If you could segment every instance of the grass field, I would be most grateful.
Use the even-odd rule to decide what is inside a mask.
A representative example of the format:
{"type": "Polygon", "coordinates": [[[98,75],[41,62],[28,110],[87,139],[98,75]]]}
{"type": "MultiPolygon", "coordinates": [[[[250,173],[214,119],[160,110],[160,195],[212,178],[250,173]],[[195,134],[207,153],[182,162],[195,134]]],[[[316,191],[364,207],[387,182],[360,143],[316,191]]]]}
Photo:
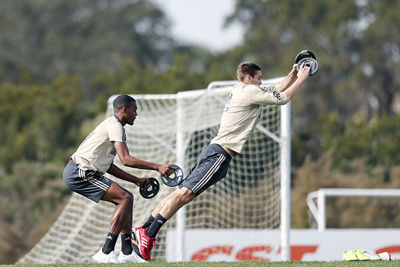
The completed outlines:
{"type": "MultiPolygon", "coordinates": [[[[397,261],[358,261],[346,262],[342,261],[322,262],[186,262],[176,263],[156,262],[152,262],[141,264],[119,264],[114,266],[138,266],[140,265],[150,267],[259,267],[263,266],[280,267],[286,266],[295,267],[302,267],[309,266],[320,267],[318,266],[327,267],[333,267],[374,266],[384,267],[388,266],[395,267],[400,267],[400,261],[396,260],[397,261]]],[[[77,266],[92,267],[104,267],[112,265],[110,264],[100,264],[90,263],[84,264],[50,264],[46,265],[30,264],[1,265],[1,266],[20,267],[32,267],[36,266],[57,267],[77,266]]]]}

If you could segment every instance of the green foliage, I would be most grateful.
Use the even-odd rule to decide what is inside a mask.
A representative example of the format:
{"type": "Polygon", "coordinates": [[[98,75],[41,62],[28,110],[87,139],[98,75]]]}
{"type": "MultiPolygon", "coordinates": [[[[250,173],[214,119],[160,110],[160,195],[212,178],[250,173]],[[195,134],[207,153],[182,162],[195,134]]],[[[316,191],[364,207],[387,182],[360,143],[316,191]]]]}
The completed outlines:
{"type": "Polygon", "coordinates": [[[214,80],[220,80],[233,79],[232,75],[236,66],[232,69],[232,64],[227,72],[225,67],[220,67],[218,63],[206,58],[203,64],[196,64],[196,54],[193,58],[189,58],[189,52],[183,53],[175,53],[171,65],[162,72],[149,65],[142,66],[137,62],[132,59],[126,59],[119,69],[114,72],[99,74],[92,81],[91,87],[97,89],[92,94],[92,98],[95,99],[95,103],[96,113],[102,112],[106,109],[107,99],[112,95],[125,93],[126,94],[162,94],[175,93],[188,90],[206,88],[209,83],[214,80]]]}
{"type": "Polygon", "coordinates": [[[9,172],[14,162],[22,160],[37,161],[45,161],[64,160],[66,156],[63,151],[70,146],[76,144],[77,130],[76,125],[79,125],[81,119],[78,113],[79,107],[80,90],[77,78],[63,77],[57,78],[51,86],[35,84],[29,85],[21,85],[6,83],[0,84],[0,126],[2,130],[0,134],[0,138],[5,141],[0,147],[0,165],[9,172]]]}
{"type": "Polygon", "coordinates": [[[71,195],[63,183],[62,174],[64,165],[58,165],[51,163],[38,163],[20,162],[14,165],[12,175],[2,174],[1,177],[2,182],[0,188],[1,193],[0,198],[1,212],[7,223],[13,223],[20,220],[26,224],[28,229],[28,225],[33,225],[41,221],[44,214],[50,214],[62,204],[65,197],[71,195]]]}
{"type": "Polygon", "coordinates": [[[33,244],[37,242],[47,230],[61,210],[70,194],[63,182],[62,173],[64,166],[52,163],[26,162],[20,162],[15,164],[11,174],[0,173],[0,180],[2,181],[0,185],[0,237],[3,241],[0,245],[0,256],[1,262],[11,263],[15,262],[20,255],[27,252],[33,244]]]}
{"type": "Polygon", "coordinates": [[[113,0],[95,1],[85,0],[52,1],[42,0],[34,1],[12,0],[0,1],[0,8],[3,12],[0,18],[0,30],[2,34],[0,41],[1,48],[0,55],[0,78],[18,82],[22,72],[41,81],[51,80],[60,75],[67,74],[80,75],[86,80],[98,73],[112,71],[118,68],[126,57],[135,58],[141,64],[151,63],[155,65],[166,63],[173,42],[169,36],[169,24],[164,15],[151,1],[139,0],[135,1],[113,0]]]}
{"type": "Polygon", "coordinates": [[[400,84],[400,80],[396,78],[400,70],[400,33],[400,21],[396,12],[400,7],[400,1],[361,1],[277,0],[257,1],[238,0],[234,11],[227,23],[240,22],[246,27],[242,58],[253,60],[263,66],[263,77],[284,76],[289,70],[297,53],[303,49],[313,50],[317,57],[320,67],[317,75],[313,76],[293,99],[294,132],[298,142],[307,142],[308,151],[295,150],[296,162],[302,162],[306,154],[318,155],[320,147],[320,134],[314,126],[321,116],[327,117],[333,110],[342,118],[348,118],[359,112],[367,122],[376,114],[386,112],[390,117],[398,113],[395,103],[400,84]]]}
{"type": "Polygon", "coordinates": [[[371,121],[367,121],[356,115],[341,123],[336,112],[331,112],[325,119],[321,119],[319,123],[321,131],[322,151],[333,150],[332,161],[333,168],[340,167],[345,170],[348,162],[358,158],[364,158],[369,166],[376,166],[380,165],[388,167],[400,164],[400,144],[398,141],[400,137],[400,116],[390,117],[386,114],[380,116],[375,115],[371,121]]]}

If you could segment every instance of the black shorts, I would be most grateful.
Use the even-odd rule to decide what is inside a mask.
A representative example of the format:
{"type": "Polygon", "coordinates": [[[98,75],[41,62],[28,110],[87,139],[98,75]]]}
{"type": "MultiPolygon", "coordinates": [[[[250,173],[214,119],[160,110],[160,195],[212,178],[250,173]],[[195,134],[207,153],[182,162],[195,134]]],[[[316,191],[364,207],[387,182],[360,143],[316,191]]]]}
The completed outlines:
{"type": "Polygon", "coordinates": [[[230,163],[231,157],[220,145],[216,144],[210,144],[202,150],[200,154],[197,159],[196,165],[192,168],[186,178],[179,186],[179,188],[185,187],[193,191],[196,197],[201,194],[205,190],[212,185],[216,183],[226,176],[230,163]]]}
{"type": "Polygon", "coordinates": [[[90,199],[96,202],[99,202],[107,191],[110,186],[113,182],[108,178],[104,176],[101,172],[92,170],[85,170],[79,169],[78,165],[71,160],[70,160],[66,166],[64,170],[63,175],[64,182],[69,189],[90,199]]]}

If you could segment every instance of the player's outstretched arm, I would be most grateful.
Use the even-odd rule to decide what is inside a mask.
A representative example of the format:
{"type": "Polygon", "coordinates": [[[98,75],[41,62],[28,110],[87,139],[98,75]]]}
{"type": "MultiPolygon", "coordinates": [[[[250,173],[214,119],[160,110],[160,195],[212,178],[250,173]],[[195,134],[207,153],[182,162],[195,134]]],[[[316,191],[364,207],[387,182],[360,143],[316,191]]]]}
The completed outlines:
{"type": "Polygon", "coordinates": [[[279,87],[279,91],[283,91],[287,89],[296,79],[297,77],[297,73],[296,64],[294,64],[291,71],[288,74],[284,79],[284,80],[279,83],[277,87],[278,89],[279,87]]]}
{"type": "Polygon", "coordinates": [[[114,147],[121,162],[124,166],[128,166],[134,168],[142,169],[155,170],[162,174],[166,176],[170,175],[173,171],[173,167],[171,167],[167,164],[161,164],[145,161],[132,156],[129,153],[129,151],[125,143],[121,142],[114,142],[114,147]]]}
{"type": "Polygon", "coordinates": [[[131,182],[137,185],[138,186],[140,186],[140,184],[148,181],[148,178],[140,178],[131,174],[128,173],[117,167],[117,166],[112,163],[110,167],[106,172],[114,176],[129,182],[131,182]]]}
{"type": "Polygon", "coordinates": [[[289,86],[284,92],[289,99],[290,99],[294,96],[301,86],[306,79],[308,79],[309,75],[310,67],[308,67],[303,64],[302,65],[297,73],[297,78],[294,82],[294,83],[289,86]]]}

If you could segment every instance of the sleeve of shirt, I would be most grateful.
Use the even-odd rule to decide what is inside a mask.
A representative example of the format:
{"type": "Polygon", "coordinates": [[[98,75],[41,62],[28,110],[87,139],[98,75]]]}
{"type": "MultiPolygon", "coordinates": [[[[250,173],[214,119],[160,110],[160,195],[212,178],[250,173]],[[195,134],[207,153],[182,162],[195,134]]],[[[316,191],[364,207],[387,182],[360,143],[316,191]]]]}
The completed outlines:
{"type": "Polygon", "coordinates": [[[286,95],[284,92],[280,92],[278,87],[276,85],[264,86],[259,86],[253,85],[255,86],[250,86],[249,91],[250,89],[250,94],[251,102],[255,104],[276,104],[281,105],[286,104],[290,100],[286,95]]]}
{"type": "Polygon", "coordinates": [[[272,86],[276,89],[273,90],[280,92],[283,90],[279,84],[274,84],[276,85],[271,85],[265,86],[267,85],[262,85],[259,87],[263,87],[267,88],[272,86]]]}
{"type": "Polygon", "coordinates": [[[122,125],[116,123],[112,123],[107,125],[106,130],[109,137],[109,140],[113,142],[124,142],[123,137],[123,129],[122,125]]]}

